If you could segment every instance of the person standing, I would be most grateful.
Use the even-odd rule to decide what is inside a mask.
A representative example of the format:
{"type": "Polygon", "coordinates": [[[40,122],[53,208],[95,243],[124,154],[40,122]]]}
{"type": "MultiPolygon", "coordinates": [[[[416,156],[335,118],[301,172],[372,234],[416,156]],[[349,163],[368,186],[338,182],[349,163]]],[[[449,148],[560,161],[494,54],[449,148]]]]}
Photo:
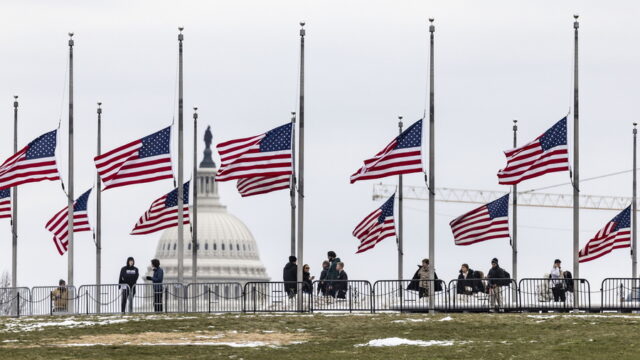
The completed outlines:
{"type": "Polygon", "coordinates": [[[283,277],[285,293],[290,297],[288,298],[293,298],[297,292],[297,258],[293,255],[289,257],[289,261],[283,269],[283,277]]]}
{"type": "Polygon", "coordinates": [[[136,292],[135,285],[139,277],[139,273],[138,268],[133,265],[135,265],[135,261],[133,257],[129,257],[126,262],[126,266],[122,267],[120,272],[119,281],[118,283],[121,285],[121,296],[122,294],[121,309],[122,313],[125,313],[127,305],[127,299],[129,302],[129,312],[133,312],[133,298],[136,292]]]}
{"type": "Polygon", "coordinates": [[[333,280],[337,280],[339,273],[337,269],[337,264],[342,261],[337,256],[334,251],[328,251],[327,255],[329,263],[329,268],[327,271],[327,290],[330,296],[335,296],[335,290],[333,284],[333,280]]]}
{"type": "Polygon", "coordinates": [[[322,264],[322,269],[320,276],[318,287],[318,291],[317,292],[323,294],[321,295],[325,296],[327,292],[327,281],[328,270],[330,266],[330,265],[329,261],[325,260],[322,264]]]}
{"type": "Polygon", "coordinates": [[[487,278],[489,279],[488,282],[490,305],[495,311],[499,311],[502,306],[502,291],[501,287],[503,283],[504,279],[508,278],[505,271],[500,267],[497,258],[493,258],[491,262],[491,268],[488,273],[487,278]]]}
{"type": "Polygon", "coordinates": [[[308,264],[304,264],[303,267],[303,284],[302,289],[303,293],[312,294],[313,290],[313,283],[312,283],[315,278],[315,277],[310,275],[310,267],[308,264]]]}
{"type": "Polygon", "coordinates": [[[162,268],[160,268],[160,263],[158,259],[151,260],[153,275],[151,276],[146,276],[147,281],[152,281],[153,285],[154,297],[154,312],[163,312],[163,287],[162,285],[163,281],[164,273],[162,268]]]}
{"type": "Polygon", "coordinates": [[[348,276],[344,269],[344,263],[339,261],[336,265],[336,269],[338,273],[337,277],[334,282],[334,287],[333,285],[335,297],[339,299],[345,299],[348,288],[348,276]]]}
{"type": "Polygon", "coordinates": [[[550,275],[550,279],[554,301],[557,302],[559,301],[564,302],[566,301],[566,297],[564,276],[563,272],[561,268],[561,261],[558,259],[556,259],[551,270],[550,275]]]}
{"type": "Polygon", "coordinates": [[[53,312],[68,312],[68,304],[69,296],[68,291],[65,280],[59,279],[59,284],[57,288],[51,292],[52,308],[53,312]]]}

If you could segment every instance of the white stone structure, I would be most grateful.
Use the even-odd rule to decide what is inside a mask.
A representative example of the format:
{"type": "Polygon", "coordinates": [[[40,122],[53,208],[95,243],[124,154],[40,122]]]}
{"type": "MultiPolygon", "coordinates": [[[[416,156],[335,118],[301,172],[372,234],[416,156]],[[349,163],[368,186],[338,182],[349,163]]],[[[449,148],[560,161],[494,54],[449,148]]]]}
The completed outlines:
{"type": "MultiPolygon", "coordinates": [[[[206,148],[204,152],[204,158],[199,167],[197,176],[198,186],[198,240],[199,244],[197,270],[198,282],[239,282],[243,284],[249,281],[269,281],[264,265],[260,261],[258,248],[255,239],[245,224],[235,216],[227,212],[226,207],[220,201],[218,190],[218,185],[214,180],[216,166],[212,159],[210,146],[211,142],[211,135],[210,128],[206,128],[205,137],[206,148]]],[[[176,282],[177,276],[177,227],[164,230],[156,249],[156,258],[160,260],[161,266],[164,270],[164,283],[176,282]]],[[[191,282],[192,273],[191,258],[192,250],[190,226],[186,225],[184,229],[184,244],[185,248],[184,271],[185,282],[191,282]]],[[[193,215],[193,206],[190,211],[193,215]]]]}

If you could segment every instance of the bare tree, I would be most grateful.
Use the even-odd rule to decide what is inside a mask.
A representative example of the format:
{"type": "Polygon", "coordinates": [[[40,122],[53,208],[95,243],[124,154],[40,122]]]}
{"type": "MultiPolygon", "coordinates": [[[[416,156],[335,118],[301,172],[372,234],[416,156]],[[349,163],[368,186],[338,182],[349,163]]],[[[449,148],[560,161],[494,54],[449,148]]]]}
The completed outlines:
{"type": "Polygon", "coordinates": [[[11,286],[11,279],[10,275],[7,271],[3,271],[0,277],[0,316],[6,316],[12,314],[12,300],[14,292],[10,290],[11,286]]]}

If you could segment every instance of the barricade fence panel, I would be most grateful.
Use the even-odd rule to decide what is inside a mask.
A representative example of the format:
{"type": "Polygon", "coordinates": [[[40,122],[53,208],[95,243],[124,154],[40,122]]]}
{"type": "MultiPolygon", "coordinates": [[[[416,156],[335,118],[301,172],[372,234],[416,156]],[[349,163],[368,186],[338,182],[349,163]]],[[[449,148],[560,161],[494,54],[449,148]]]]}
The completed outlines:
{"type": "Polygon", "coordinates": [[[78,288],[76,306],[78,314],[110,314],[132,312],[132,303],[130,299],[131,290],[127,284],[102,284],[100,285],[83,285],[78,288]]]}
{"type": "Polygon", "coordinates": [[[519,290],[520,306],[523,311],[567,311],[575,309],[590,311],[591,307],[591,301],[590,284],[586,279],[560,278],[562,279],[539,278],[526,278],[519,281],[519,290]]]}
{"type": "Polygon", "coordinates": [[[600,306],[602,311],[620,311],[627,312],[640,310],[640,278],[607,278],[602,281],[600,292],[601,294],[601,302],[600,306]]]}
{"type": "Polygon", "coordinates": [[[322,281],[314,281],[311,287],[309,283],[304,283],[303,292],[307,293],[312,301],[311,305],[313,311],[362,311],[373,312],[373,304],[372,287],[369,281],[361,280],[326,280],[322,281]]]}
{"type": "Polygon", "coordinates": [[[31,315],[31,303],[29,302],[30,296],[30,289],[25,287],[8,287],[4,288],[0,288],[0,316],[26,316],[31,315]]]}
{"type": "Polygon", "coordinates": [[[75,286],[39,286],[31,288],[30,304],[31,302],[32,315],[63,315],[76,313],[77,291],[75,286]]]}
{"type": "Polygon", "coordinates": [[[375,312],[383,311],[418,312],[427,312],[432,308],[437,311],[446,311],[448,308],[448,289],[446,283],[442,280],[379,280],[374,283],[373,288],[373,308],[375,312]],[[434,289],[434,307],[430,306],[429,301],[429,292],[432,286],[434,289]]]}
{"type": "Polygon", "coordinates": [[[187,305],[187,301],[186,287],[178,283],[167,283],[159,284],[145,283],[135,285],[130,295],[132,302],[132,312],[139,313],[151,313],[155,312],[160,313],[165,312],[165,313],[188,312],[187,305]]]}
{"type": "Polygon", "coordinates": [[[302,282],[247,282],[244,287],[244,312],[293,312],[312,311],[311,305],[313,296],[313,287],[309,288],[309,285],[302,282]]]}
{"type": "Polygon", "coordinates": [[[244,293],[242,284],[235,282],[213,282],[211,283],[192,283],[187,286],[188,304],[191,312],[210,313],[233,312],[243,312],[244,293]]]}
{"type": "Polygon", "coordinates": [[[475,278],[471,279],[458,279],[450,281],[448,286],[449,296],[449,311],[481,312],[494,311],[503,312],[520,311],[517,293],[517,285],[514,279],[500,279],[475,278]]]}

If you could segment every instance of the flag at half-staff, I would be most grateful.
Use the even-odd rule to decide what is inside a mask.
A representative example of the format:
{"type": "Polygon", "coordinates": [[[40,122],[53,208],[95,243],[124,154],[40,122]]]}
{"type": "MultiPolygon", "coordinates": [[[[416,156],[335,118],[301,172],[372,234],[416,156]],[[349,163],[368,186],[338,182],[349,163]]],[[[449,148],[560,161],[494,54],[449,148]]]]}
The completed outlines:
{"type": "Polygon", "coordinates": [[[548,173],[566,171],[570,169],[569,164],[567,134],[567,121],[566,116],[555,124],[543,134],[534,140],[523,146],[510,150],[504,152],[507,159],[507,163],[506,167],[498,172],[499,184],[506,185],[513,185],[525,180],[541,176],[548,173]]]}
{"type": "Polygon", "coordinates": [[[423,172],[422,161],[422,119],[418,121],[406,129],[382,150],[373,157],[364,161],[364,166],[351,175],[350,182],[355,183],[356,181],[374,179],[395,175],[419,172],[423,172]]]}
{"type": "Polygon", "coordinates": [[[370,214],[356,226],[352,234],[361,241],[356,253],[360,253],[374,248],[376,244],[388,237],[395,237],[396,235],[394,217],[394,210],[395,192],[382,206],[370,214]]]}
{"type": "Polygon", "coordinates": [[[152,182],[165,179],[172,179],[173,175],[170,151],[171,126],[167,128],[109,151],[94,158],[97,170],[104,185],[104,190],[112,188],[136,184],[152,182]]]}
{"type": "MultiPolygon", "coordinates": [[[[178,190],[177,188],[159,198],[153,202],[148,210],[140,218],[131,232],[131,235],[145,235],[165,229],[178,226],[178,190]]],[[[183,184],[183,224],[189,224],[189,187],[190,181],[183,184]]]]}
{"type": "MultiPolygon", "coordinates": [[[[62,255],[67,251],[68,243],[68,209],[66,205],[48,221],[45,228],[53,234],[53,241],[59,254],[62,255]]],[[[89,231],[91,230],[88,218],[88,199],[92,190],[92,188],[81,195],[73,204],[73,233],[89,231]]]]}
{"type": "Polygon", "coordinates": [[[579,262],[582,263],[597,259],[611,252],[615,249],[627,248],[631,248],[631,205],[617,215],[609,222],[586,244],[584,248],[579,251],[579,262]]]}
{"type": "Polygon", "coordinates": [[[221,157],[221,165],[216,176],[216,181],[238,180],[237,187],[242,196],[248,196],[266,193],[283,189],[289,189],[290,179],[293,170],[292,159],[292,124],[288,123],[273,129],[263,134],[251,137],[232,140],[218,144],[217,149],[221,157]]]}
{"type": "Polygon", "coordinates": [[[5,189],[27,183],[49,180],[52,181],[60,179],[56,163],[55,154],[57,139],[57,129],[40,136],[5,161],[0,167],[0,190],[5,189]]]}
{"type": "Polygon", "coordinates": [[[3,218],[11,218],[11,209],[12,211],[11,202],[11,194],[10,189],[3,189],[5,190],[0,190],[0,219],[3,218]]]}
{"type": "Polygon", "coordinates": [[[508,217],[509,203],[509,193],[496,200],[481,206],[457,218],[450,222],[451,227],[456,245],[469,245],[480,242],[495,239],[505,238],[510,239],[508,217]]]}

